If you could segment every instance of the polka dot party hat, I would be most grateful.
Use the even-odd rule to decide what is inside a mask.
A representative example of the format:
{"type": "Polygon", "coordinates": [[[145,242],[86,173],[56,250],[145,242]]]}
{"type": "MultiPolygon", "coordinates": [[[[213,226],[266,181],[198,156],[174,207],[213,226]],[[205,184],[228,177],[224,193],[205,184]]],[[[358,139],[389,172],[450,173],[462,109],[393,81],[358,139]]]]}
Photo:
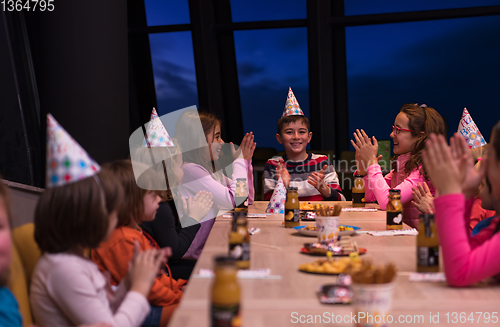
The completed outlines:
{"type": "Polygon", "coordinates": [[[284,214],[285,210],[286,194],[287,193],[282,178],[280,177],[273,192],[272,196],[269,202],[268,206],[266,210],[266,213],[275,213],[284,214]]]}
{"type": "Polygon", "coordinates": [[[61,186],[75,182],[92,176],[96,174],[100,171],[100,167],[88,154],[68,133],[54,118],[51,114],[47,114],[47,147],[46,158],[47,162],[46,177],[46,188],[61,186]]]}
{"type": "Polygon", "coordinates": [[[289,89],[288,94],[284,110],[282,117],[293,115],[304,115],[303,111],[302,111],[298,102],[290,86],[289,89]]]}
{"type": "Polygon", "coordinates": [[[460,120],[457,132],[461,134],[466,140],[470,149],[480,147],[487,144],[485,140],[471,116],[466,108],[464,108],[461,120],[460,120]]]}
{"type": "Polygon", "coordinates": [[[145,139],[142,147],[171,147],[175,145],[172,140],[160,119],[155,108],[154,107],[146,131],[145,139]]]}

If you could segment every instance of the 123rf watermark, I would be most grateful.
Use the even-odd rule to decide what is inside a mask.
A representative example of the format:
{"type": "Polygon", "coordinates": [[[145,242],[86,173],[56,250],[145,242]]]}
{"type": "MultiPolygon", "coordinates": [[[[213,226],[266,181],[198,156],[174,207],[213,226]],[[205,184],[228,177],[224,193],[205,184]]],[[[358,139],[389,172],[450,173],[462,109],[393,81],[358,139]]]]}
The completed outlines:
{"type": "Polygon", "coordinates": [[[55,11],[55,0],[0,0],[0,10],[7,12],[33,12],[38,11],[42,12],[47,11],[55,11]]]}
{"type": "Polygon", "coordinates": [[[439,312],[431,312],[427,315],[400,315],[396,316],[390,315],[373,315],[367,312],[362,312],[339,315],[332,312],[325,312],[321,315],[307,315],[296,312],[291,312],[291,322],[295,324],[356,324],[360,323],[375,324],[409,324],[413,325],[418,324],[438,324],[442,323],[453,324],[481,325],[488,324],[497,324],[499,321],[498,312],[447,312],[443,313],[439,312]]]}

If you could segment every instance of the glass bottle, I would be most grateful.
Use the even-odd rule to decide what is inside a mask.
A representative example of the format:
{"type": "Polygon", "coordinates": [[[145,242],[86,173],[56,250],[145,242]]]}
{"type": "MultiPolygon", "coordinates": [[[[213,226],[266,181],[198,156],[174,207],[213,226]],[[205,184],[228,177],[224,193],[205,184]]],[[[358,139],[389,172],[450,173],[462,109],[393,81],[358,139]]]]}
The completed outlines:
{"type": "Polygon", "coordinates": [[[401,201],[401,190],[391,189],[389,193],[388,201],[386,209],[387,220],[386,227],[387,230],[397,230],[403,228],[402,221],[403,223],[403,207],[401,201]]]}
{"type": "Polygon", "coordinates": [[[430,213],[420,214],[419,225],[419,233],[417,237],[417,272],[439,272],[439,240],[436,223],[435,224],[434,214],[430,213]]]}
{"type": "Polygon", "coordinates": [[[362,175],[354,175],[354,186],[352,189],[352,203],[353,207],[365,207],[364,197],[365,195],[365,185],[364,180],[362,175]]]}
{"type": "Polygon", "coordinates": [[[229,255],[235,259],[236,266],[241,269],[249,269],[250,265],[250,235],[248,231],[246,213],[241,211],[233,213],[232,227],[229,234],[229,255]]]}
{"type": "Polygon", "coordinates": [[[235,211],[241,211],[248,212],[248,190],[247,179],[245,178],[237,178],[237,184],[235,194],[235,211]]]}
{"type": "Polygon", "coordinates": [[[284,220],[284,224],[286,228],[290,228],[295,227],[300,225],[300,204],[298,196],[298,187],[288,187],[287,192],[285,206],[284,220]]]}
{"type": "Polygon", "coordinates": [[[240,326],[241,324],[240,311],[240,287],[237,280],[237,267],[236,269],[234,258],[223,256],[215,258],[215,267],[214,271],[215,275],[211,290],[211,327],[227,327],[240,326]]]}

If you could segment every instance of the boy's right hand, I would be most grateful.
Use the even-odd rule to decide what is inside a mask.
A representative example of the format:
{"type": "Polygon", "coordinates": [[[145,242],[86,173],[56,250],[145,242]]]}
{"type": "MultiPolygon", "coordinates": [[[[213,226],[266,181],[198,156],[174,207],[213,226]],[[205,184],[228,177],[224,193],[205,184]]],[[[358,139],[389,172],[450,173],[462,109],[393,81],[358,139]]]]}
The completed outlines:
{"type": "Polygon", "coordinates": [[[411,203],[415,207],[424,215],[430,208],[434,213],[434,203],[432,194],[427,184],[424,181],[421,185],[420,181],[417,185],[417,188],[412,188],[413,199],[411,203]]]}
{"type": "Polygon", "coordinates": [[[202,190],[197,193],[193,198],[189,197],[186,202],[186,198],[181,198],[185,215],[194,219],[199,222],[202,218],[206,216],[213,204],[213,197],[212,193],[202,190]]]}
{"type": "Polygon", "coordinates": [[[134,252],[137,253],[133,259],[131,267],[128,274],[130,279],[131,285],[130,290],[138,292],[147,297],[160,268],[166,262],[167,256],[171,256],[171,252],[170,248],[162,249],[151,249],[140,252],[138,252],[139,244],[136,242],[134,246],[134,252]]]}
{"type": "Polygon", "coordinates": [[[277,167],[276,168],[276,179],[279,180],[280,176],[282,179],[285,187],[289,187],[290,182],[291,178],[289,173],[287,169],[286,170],[286,165],[283,159],[281,158],[278,163],[277,167]]]}

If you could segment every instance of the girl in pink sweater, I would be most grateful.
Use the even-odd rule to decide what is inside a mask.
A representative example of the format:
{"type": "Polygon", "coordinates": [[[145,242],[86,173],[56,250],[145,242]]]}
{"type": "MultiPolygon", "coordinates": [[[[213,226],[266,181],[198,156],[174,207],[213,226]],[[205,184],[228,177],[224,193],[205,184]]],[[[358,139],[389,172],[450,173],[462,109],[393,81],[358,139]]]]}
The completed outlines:
{"type": "MultiPolygon", "coordinates": [[[[401,191],[401,201],[403,205],[403,222],[414,228],[418,228],[419,211],[410,203],[413,198],[412,189],[416,187],[418,182],[422,183],[429,180],[422,165],[422,150],[425,145],[425,141],[430,133],[447,134],[447,127],[441,115],[434,109],[425,105],[411,104],[403,104],[394,122],[390,136],[393,140],[394,144],[393,152],[397,157],[396,167],[384,177],[377,159],[378,145],[375,137],[369,138],[364,130],[357,130],[354,134],[355,142],[350,140],[356,151],[357,175],[365,175],[365,202],[377,201],[383,211],[387,208],[389,189],[397,189],[401,191]]],[[[436,192],[433,186],[429,185],[432,195],[436,192]]]]}
{"type": "MultiPolygon", "coordinates": [[[[232,157],[230,161],[225,163],[219,158],[224,142],[221,135],[221,121],[212,114],[207,112],[198,112],[194,110],[189,110],[182,114],[177,122],[175,135],[183,154],[184,163],[182,167],[184,174],[178,190],[181,196],[187,198],[194,195],[203,190],[213,193],[213,205],[208,213],[200,222],[201,226],[184,257],[188,259],[198,259],[214,223],[214,219],[218,213],[219,209],[231,209],[235,207],[235,195],[237,178],[246,178],[248,187],[248,204],[252,204],[254,199],[253,172],[251,161],[256,145],[252,131],[245,135],[237,152],[232,142],[226,150],[232,157]],[[222,173],[224,168],[228,174],[229,178],[222,173]]],[[[176,207],[180,211],[180,206],[176,207]]]]}
{"type": "Polygon", "coordinates": [[[464,138],[456,133],[448,146],[444,137],[433,135],[427,140],[423,158],[425,166],[433,183],[439,192],[439,197],[435,198],[436,219],[443,255],[444,266],[448,284],[452,286],[466,286],[496,275],[500,273],[500,260],[498,260],[498,250],[500,246],[500,237],[498,220],[494,222],[497,226],[491,226],[490,237],[473,244],[469,233],[470,213],[474,192],[481,182],[485,173],[491,183],[493,196],[496,200],[500,199],[500,121],[494,125],[490,138],[489,153],[478,171],[474,167],[472,157],[464,138]]]}

